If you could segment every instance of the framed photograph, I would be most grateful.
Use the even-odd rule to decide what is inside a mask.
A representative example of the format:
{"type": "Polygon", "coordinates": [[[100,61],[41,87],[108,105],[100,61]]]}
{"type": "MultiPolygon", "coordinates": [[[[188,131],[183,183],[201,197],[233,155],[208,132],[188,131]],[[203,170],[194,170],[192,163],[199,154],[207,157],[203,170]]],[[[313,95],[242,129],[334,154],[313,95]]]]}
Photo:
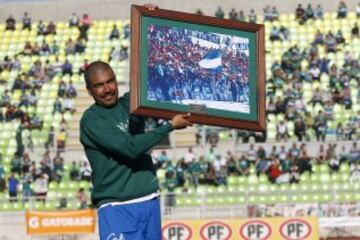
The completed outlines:
{"type": "Polygon", "coordinates": [[[131,13],[131,27],[132,35],[131,44],[130,89],[130,112],[139,115],[168,119],[179,113],[191,113],[190,121],[194,123],[260,131],[265,130],[265,67],[264,26],[260,25],[179,12],[160,9],[149,10],[141,6],[132,6],[131,13]]]}

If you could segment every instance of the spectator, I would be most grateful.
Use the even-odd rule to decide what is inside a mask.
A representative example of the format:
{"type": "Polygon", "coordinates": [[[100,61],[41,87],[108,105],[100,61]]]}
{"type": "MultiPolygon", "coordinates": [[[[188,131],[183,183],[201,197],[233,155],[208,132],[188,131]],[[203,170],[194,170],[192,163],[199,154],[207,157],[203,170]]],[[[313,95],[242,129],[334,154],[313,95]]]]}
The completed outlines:
{"type": "Polygon", "coordinates": [[[130,35],[131,30],[130,29],[130,25],[128,24],[127,23],[124,27],[124,39],[128,39],[130,35]]]}
{"type": "Polygon", "coordinates": [[[325,141],[327,129],[327,120],[325,114],[320,110],[319,110],[317,115],[314,120],[314,125],[316,136],[317,141],[321,141],[319,140],[325,141]]]}
{"type": "Polygon", "coordinates": [[[75,161],[73,161],[70,168],[69,177],[71,181],[77,181],[79,179],[80,173],[79,167],[77,165],[75,161]]]}
{"type": "Polygon", "coordinates": [[[83,16],[80,22],[80,26],[78,28],[80,32],[79,37],[79,39],[84,39],[82,40],[88,41],[88,35],[87,33],[89,29],[91,26],[92,22],[91,17],[87,14],[83,14],[83,16]]]}
{"type": "Polygon", "coordinates": [[[26,171],[24,171],[23,174],[23,178],[21,180],[22,184],[22,188],[23,202],[27,202],[32,195],[31,182],[32,184],[32,176],[30,172],[26,171]]]}
{"type": "Polygon", "coordinates": [[[324,106],[323,99],[323,93],[320,89],[318,86],[313,93],[313,96],[310,102],[309,100],[309,103],[312,103],[312,106],[315,106],[317,102],[318,103],[322,106],[324,106]]]}
{"type": "Polygon", "coordinates": [[[48,180],[49,178],[47,174],[42,173],[35,179],[34,186],[34,191],[37,201],[43,201],[45,204],[47,194],[48,192],[48,180]]]}
{"type": "Polygon", "coordinates": [[[167,191],[166,193],[165,200],[165,214],[169,214],[172,212],[172,208],[175,207],[176,201],[176,195],[174,192],[178,184],[174,175],[174,174],[173,170],[172,172],[168,172],[166,175],[164,186],[167,191]]]}
{"type": "Polygon", "coordinates": [[[14,31],[16,27],[16,22],[12,15],[10,15],[6,20],[6,25],[5,30],[7,30],[14,31]]]}
{"type": "Polygon", "coordinates": [[[65,46],[65,51],[66,55],[74,54],[75,52],[75,42],[70,38],[66,41],[65,46]]]}
{"type": "Polygon", "coordinates": [[[57,97],[54,103],[53,107],[53,111],[52,113],[53,115],[58,112],[59,113],[63,113],[63,108],[62,103],[59,98],[60,97],[57,97]]]}
{"type": "Polygon", "coordinates": [[[273,21],[272,14],[272,12],[270,8],[270,5],[266,5],[265,9],[264,7],[263,9],[264,17],[264,21],[273,21]]]}
{"type": "Polygon", "coordinates": [[[183,187],[185,183],[185,171],[186,167],[184,159],[181,159],[181,160],[177,162],[175,169],[176,173],[176,180],[178,184],[179,187],[183,187]]]}
{"type": "Polygon", "coordinates": [[[324,42],[324,37],[322,32],[318,29],[317,30],[316,34],[315,32],[315,36],[314,43],[316,44],[320,44],[321,46],[324,42]]]}
{"type": "Polygon", "coordinates": [[[356,14],[357,18],[360,18],[360,1],[356,7],[356,14]]]}
{"type": "Polygon", "coordinates": [[[66,59],[64,64],[62,66],[62,74],[64,75],[69,74],[71,77],[73,73],[72,68],[73,70],[73,65],[70,63],[68,59],[66,59]]]}
{"type": "Polygon", "coordinates": [[[225,14],[221,7],[219,6],[218,5],[217,11],[215,13],[215,17],[222,19],[224,18],[225,14]]]}
{"type": "Polygon", "coordinates": [[[69,85],[66,90],[65,94],[70,98],[75,98],[77,96],[77,92],[74,86],[73,85],[72,81],[70,81],[69,85]]]}
{"type": "Polygon", "coordinates": [[[195,13],[195,14],[203,16],[201,15],[204,15],[201,9],[199,8],[198,8],[195,13]]]}
{"type": "Polygon", "coordinates": [[[17,55],[15,55],[11,66],[11,70],[18,71],[22,70],[21,69],[21,63],[17,55]]]}
{"type": "Polygon", "coordinates": [[[341,1],[339,4],[337,12],[337,18],[342,19],[342,18],[346,18],[347,14],[347,6],[344,1],[341,1]]]}
{"type": "Polygon", "coordinates": [[[52,179],[53,180],[59,183],[61,182],[63,176],[64,170],[64,159],[61,157],[60,152],[57,152],[55,157],[54,158],[52,162],[53,162],[52,179]]]}
{"type": "Polygon", "coordinates": [[[85,15],[84,13],[80,22],[81,25],[88,29],[89,29],[92,24],[92,20],[89,14],[85,13],[85,15]]]}
{"type": "Polygon", "coordinates": [[[243,22],[245,22],[246,21],[244,13],[242,10],[240,10],[238,16],[238,21],[243,22]]]}
{"type": "Polygon", "coordinates": [[[276,7],[277,6],[273,6],[271,14],[271,17],[272,21],[278,21],[279,17],[279,13],[276,7]]]}
{"type": "Polygon", "coordinates": [[[92,171],[90,166],[87,161],[84,161],[82,164],[82,165],[80,169],[80,174],[81,180],[90,182],[91,180],[91,173],[92,171]]]}
{"type": "Polygon", "coordinates": [[[281,25],[279,29],[279,35],[281,40],[284,41],[290,40],[290,33],[289,31],[285,26],[281,25]]]}
{"type": "Polygon", "coordinates": [[[49,44],[44,40],[43,39],[42,45],[40,47],[40,54],[41,56],[45,56],[49,55],[51,51],[50,48],[49,44]]]}
{"type": "Polygon", "coordinates": [[[88,207],[87,204],[87,200],[88,202],[86,194],[84,190],[84,188],[81,188],[77,191],[76,196],[77,200],[79,201],[80,205],[79,209],[86,209],[88,207]]]}
{"type": "Polygon", "coordinates": [[[351,35],[354,39],[355,37],[358,38],[359,36],[359,28],[357,23],[354,23],[354,25],[352,29],[351,30],[351,35]]]}
{"type": "Polygon", "coordinates": [[[237,12],[236,12],[235,8],[232,8],[229,14],[229,18],[232,20],[237,20],[238,16],[237,12]]]}
{"type": "Polygon", "coordinates": [[[280,164],[278,160],[276,159],[274,160],[272,160],[269,167],[268,168],[268,174],[270,182],[274,183],[277,182],[278,178],[281,176],[282,172],[280,168],[280,164]]]}
{"type": "Polygon", "coordinates": [[[314,11],[314,18],[317,19],[323,19],[323,16],[324,14],[322,6],[321,6],[319,3],[314,11]]]}
{"type": "Polygon", "coordinates": [[[74,107],[74,99],[70,98],[66,95],[65,96],[63,103],[64,112],[68,111],[72,114],[77,110],[74,107]]]}
{"type": "Polygon", "coordinates": [[[17,202],[17,198],[19,185],[19,181],[15,175],[15,174],[13,171],[8,179],[8,184],[9,198],[10,202],[17,202]]]}
{"type": "Polygon", "coordinates": [[[296,118],[294,126],[294,134],[298,139],[299,143],[300,142],[306,137],[306,125],[302,118],[301,117],[297,117],[299,118],[296,118]]]}
{"type": "Polygon", "coordinates": [[[120,36],[119,31],[116,25],[117,24],[114,24],[109,37],[110,40],[117,39],[119,39],[120,36]]]}
{"type": "Polygon", "coordinates": [[[339,29],[335,35],[335,39],[337,44],[345,44],[345,39],[341,30],[339,29]]]}
{"type": "Polygon", "coordinates": [[[345,108],[346,109],[348,110],[352,108],[352,99],[351,88],[348,86],[347,86],[343,88],[342,93],[343,104],[345,108]]]}
{"type": "Polygon", "coordinates": [[[360,162],[355,162],[357,163],[351,164],[350,169],[350,181],[353,185],[353,183],[357,183],[360,182],[360,162]]]}
{"type": "Polygon", "coordinates": [[[287,125],[287,123],[283,120],[282,120],[277,124],[276,129],[276,140],[279,141],[284,140],[286,142],[289,136],[287,125]]]}
{"type": "Polygon", "coordinates": [[[301,174],[308,171],[309,172],[311,173],[312,171],[312,166],[310,162],[311,159],[310,158],[308,155],[306,150],[304,148],[301,152],[300,156],[298,160],[298,172],[301,174]]]}
{"type": "Polygon", "coordinates": [[[250,12],[249,16],[248,16],[250,24],[251,23],[256,23],[257,21],[257,16],[254,9],[251,9],[250,12]]]}
{"type": "Polygon", "coordinates": [[[198,186],[199,184],[199,180],[201,173],[202,175],[202,170],[200,164],[201,163],[194,158],[193,158],[192,162],[189,163],[188,166],[189,179],[191,186],[195,187],[195,190],[198,186]]]}
{"type": "Polygon", "coordinates": [[[280,36],[280,32],[278,28],[275,26],[273,26],[270,33],[270,40],[273,41],[277,41],[281,40],[280,36]]]}
{"type": "Polygon", "coordinates": [[[260,176],[262,174],[266,174],[270,165],[269,162],[270,161],[266,158],[259,158],[256,163],[255,165],[256,171],[257,176],[260,176]]]}
{"type": "Polygon", "coordinates": [[[298,4],[298,6],[295,12],[295,16],[297,20],[298,20],[300,24],[304,24],[306,20],[306,14],[304,9],[301,4],[298,4]]]}
{"type": "Polygon", "coordinates": [[[255,164],[257,160],[257,153],[255,149],[254,148],[254,144],[250,144],[249,149],[246,154],[246,158],[249,164],[255,164]]]}
{"type": "Polygon", "coordinates": [[[335,38],[333,34],[329,31],[327,35],[325,37],[324,42],[327,54],[328,53],[332,52],[335,53],[336,51],[337,43],[335,38]]]}
{"type": "Polygon", "coordinates": [[[164,164],[165,163],[169,161],[171,161],[167,155],[166,151],[164,150],[162,150],[160,156],[157,157],[158,168],[161,168],[164,164]]]}
{"type": "Polygon", "coordinates": [[[57,135],[56,139],[57,143],[57,151],[59,152],[63,152],[65,151],[65,147],[66,135],[67,135],[65,129],[61,129],[61,130],[57,135]]]}
{"type": "Polygon", "coordinates": [[[195,152],[194,152],[192,147],[190,147],[189,146],[188,151],[185,156],[185,164],[188,165],[195,160],[196,160],[197,156],[196,156],[195,152]]]}
{"type": "Polygon", "coordinates": [[[11,101],[9,94],[9,90],[6,89],[3,94],[0,102],[0,108],[2,107],[6,107],[10,105],[11,101]]]}
{"type": "Polygon", "coordinates": [[[75,43],[75,48],[74,53],[78,53],[80,54],[85,52],[86,46],[83,39],[79,38],[78,38],[75,43]]]}
{"type": "Polygon", "coordinates": [[[246,155],[245,154],[239,159],[238,164],[238,171],[241,176],[248,176],[250,173],[250,167],[249,162],[246,158],[246,155]]]}
{"type": "Polygon", "coordinates": [[[355,136],[356,130],[357,129],[356,122],[351,118],[353,117],[349,117],[349,118],[346,124],[345,129],[345,133],[346,137],[348,140],[352,140],[353,136],[354,134],[355,136]]]}
{"type": "Polygon", "coordinates": [[[84,73],[86,69],[89,65],[88,59],[84,59],[84,63],[83,64],[80,68],[79,70],[79,74],[83,74],[84,73]]]}
{"type": "Polygon", "coordinates": [[[0,193],[3,193],[4,192],[6,188],[5,171],[4,166],[2,164],[2,156],[0,152],[0,193]]]}
{"type": "Polygon", "coordinates": [[[80,20],[76,13],[72,13],[72,14],[69,20],[69,27],[78,27],[79,25],[80,20]]]}
{"type": "Polygon", "coordinates": [[[31,26],[32,22],[30,17],[29,17],[27,12],[24,12],[24,15],[22,19],[23,26],[22,28],[23,30],[28,29],[30,32],[31,30],[31,26]]]}
{"type": "Polygon", "coordinates": [[[313,19],[314,17],[314,12],[312,8],[311,4],[308,4],[306,9],[305,12],[306,19],[313,19]]]}
{"type": "Polygon", "coordinates": [[[54,40],[53,41],[50,47],[50,53],[53,55],[58,55],[60,51],[60,47],[57,42],[58,41],[54,40]]]}
{"type": "Polygon", "coordinates": [[[46,27],[42,20],[41,19],[37,25],[37,35],[46,35],[46,27]]]}
{"type": "Polygon", "coordinates": [[[51,34],[55,35],[56,33],[56,25],[51,21],[50,21],[47,26],[45,31],[45,35],[53,35],[51,34]]]}
{"type": "Polygon", "coordinates": [[[58,93],[59,94],[57,94],[59,98],[64,98],[67,87],[65,82],[62,80],[61,80],[59,84],[58,93]]]}
{"type": "Polygon", "coordinates": [[[339,141],[344,140],[345,132],[344,128],[341,122],[338,122],[336,129],[336,140],[339,141]]]}

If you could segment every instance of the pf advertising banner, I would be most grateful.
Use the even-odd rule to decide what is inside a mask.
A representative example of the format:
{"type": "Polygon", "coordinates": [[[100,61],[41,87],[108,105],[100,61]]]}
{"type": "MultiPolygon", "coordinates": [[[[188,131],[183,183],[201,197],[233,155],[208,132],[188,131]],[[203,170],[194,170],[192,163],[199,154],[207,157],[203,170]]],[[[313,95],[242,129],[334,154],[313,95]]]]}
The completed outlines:
{"type": "Polygon", "coordinates": [[[35,211],[27,211],[26,218],[27,234],[54,234],[77,233],[94,233],[96,226],[96,214],[94,210],[88,209],[90,210],[68,211],[41,212],[35,211]]]}
{"type": "Polygon", "coordinates": [[[162,236],[163,240],[236,240],[240,239],[245,240],[312,240],[319,239],[318,226],[318,220],[314,217],[288,218],[276,217],[272,218],[234,219],[230,220],[200,220],[178,221],[163,221],[162,236]]]}

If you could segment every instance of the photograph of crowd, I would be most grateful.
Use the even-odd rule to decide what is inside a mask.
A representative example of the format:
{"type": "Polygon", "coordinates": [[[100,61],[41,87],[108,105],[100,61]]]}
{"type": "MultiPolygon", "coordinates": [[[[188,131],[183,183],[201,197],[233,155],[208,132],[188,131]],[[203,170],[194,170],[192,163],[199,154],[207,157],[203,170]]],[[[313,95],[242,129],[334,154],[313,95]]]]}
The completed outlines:
{"type": "Polygon", "coordinates": [[[251,95],[249,80],[249,39],[237,36],[208,32],[197,31],[190,29],[149,24],[147,33],[148,41],[148,68],[147,91],[147,100],[187,105],[191,104],[198,105],[203,105],[207,108],[217,109],[243,113],[250,113],[250,93],[251,95]]]}

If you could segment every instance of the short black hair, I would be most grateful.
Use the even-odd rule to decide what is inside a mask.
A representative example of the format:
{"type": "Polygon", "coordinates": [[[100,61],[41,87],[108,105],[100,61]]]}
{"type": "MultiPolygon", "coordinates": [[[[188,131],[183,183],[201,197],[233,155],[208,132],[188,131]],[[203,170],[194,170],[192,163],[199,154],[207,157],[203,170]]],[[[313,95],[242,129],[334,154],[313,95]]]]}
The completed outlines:
{"type": "Polygon", "coordinates": [[[88,65],[89,66],[85,69],[84,76],[85,82],[86,84],[86,88],[89,89],[91,85],[91,81],[90,80],[91,76],[96,72],[94,71],[100,70],[104,70],[108,69],[112,70],[111,66],[107,63],[102,61],[95,61],[88,65]]]}

